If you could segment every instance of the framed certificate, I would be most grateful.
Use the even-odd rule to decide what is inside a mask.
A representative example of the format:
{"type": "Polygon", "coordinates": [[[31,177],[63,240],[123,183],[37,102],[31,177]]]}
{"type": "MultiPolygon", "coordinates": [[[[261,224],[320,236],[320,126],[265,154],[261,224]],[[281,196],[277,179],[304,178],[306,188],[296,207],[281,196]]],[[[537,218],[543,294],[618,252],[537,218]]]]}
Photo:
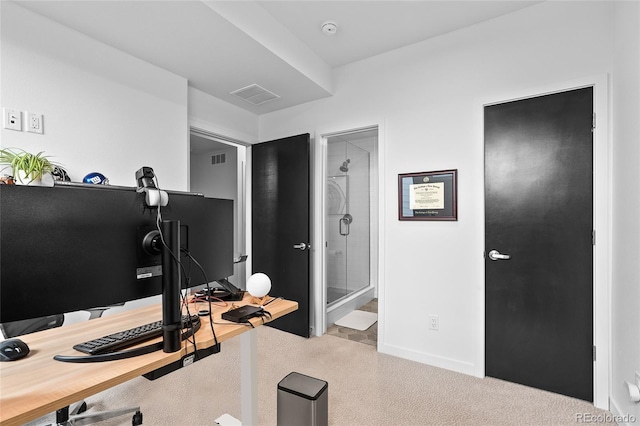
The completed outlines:
{"type": "Polygon", "coordinates": [[[446,170],[442,171],[398,174],[398,189],[399,193],[398,210],[399,220],[442,220],[457,221],[457,170],[446,170]]]}

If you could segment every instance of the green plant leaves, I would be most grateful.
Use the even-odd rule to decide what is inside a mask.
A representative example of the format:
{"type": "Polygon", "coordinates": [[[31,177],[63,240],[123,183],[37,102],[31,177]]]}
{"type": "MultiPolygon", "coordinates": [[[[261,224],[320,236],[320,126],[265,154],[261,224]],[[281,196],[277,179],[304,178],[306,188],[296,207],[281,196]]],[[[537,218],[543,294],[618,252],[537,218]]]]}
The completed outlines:
{"type": "Polygon", "coordinates": [[[39,178],[44,174],[52,172],[57,164],[49,160],[49,157],[45,155],[43,151],[36,154],[29,153],[21,149],[15,148],[8,148],[6,149],[0,149],[0,163],[9,165],[12,170],[12,175],[23,183],[23,176],[31,182],[39,178]]]}

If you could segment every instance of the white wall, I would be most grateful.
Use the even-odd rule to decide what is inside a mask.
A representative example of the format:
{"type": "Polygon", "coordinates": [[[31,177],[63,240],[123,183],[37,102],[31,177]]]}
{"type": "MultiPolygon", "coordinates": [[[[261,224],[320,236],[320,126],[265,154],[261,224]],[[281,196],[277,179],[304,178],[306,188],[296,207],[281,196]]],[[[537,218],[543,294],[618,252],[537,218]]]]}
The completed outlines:
{"type": "Polygon", "coordinates": [[[203,153],[191,153],[191,192],[198,192],[203,194],[208,197],[236,200],[237,196],[237,156],[235,147],[229,147],[225,149],[218,149],[203,153]],[[224,163],[216,164],[212,164],[211,156],[224,153],[226,158],[224,163]]]}
{"type": "Polygon", "coordinates": [[[188,92],[188,101],[189,125],[198,128],[246,143],[254,143],[258,142],[258,119],[256,115],[205,93],[197,89],[189,87],[188,92]]]}
{"type": "Polygon", "coordinates": [[[41,151],[53,156],[69,173],[73,181],[80,181],[89,172],[98,171],[107,176],[114,185],[135,186],[135,171],[142,166],[149,166],[154,169],[162,187],[168,189],[187,190],[188,144],[187,101],[187,80],[149,64],[26,10],[12,3],[2,1],[2,73],[2,107],[33,111],[44,115],[44,135],[6,130],[1,131],[2,147],[17,147],[36,152],[41,151]]]}
{"type": "MultiPolygon", "coordinates": [[[[257,140],[257,116],[188,87],[186,79],[147,63],[29,11],[11,2],[0,1],[1,22],[0,103],[2,107],[33,111],[44,115],[44,135],[2,129],[0,143],[3,148],[16,147],[35,152],[44,151],[68,171],[73,181],[80,181],[89,172],[98,171],[107,176],[113,185],[135,186],[135,171],[145,165],[153,168],[163,189],[188,190],[189,176],[189,125],[194,123],[207,130],[250,142],[257,140]]],[[[89,318],[87,312],[67,314],[66,324],[89,318]]],[[[126,304],[127,308],[153,302],[153,298],[126,304]]],[[[108,310],[107,315],[119,312],[121,308],[108,310]]]]}
{"type": "Polygon", "coordinates": [[[484,338],[478,323],[484,303],[483,142],[482,102],[500,101],[502,94],[536,88],[544,84],[557,83],[593,75],[601,75],[611,70],[612,25],[612,4],[604,2],[546,2],[512,14],[344,67],[336,71],[334,97],[260,116],[260,137],[265,140],[328,128],[334,131],[353,128],[355,123],[375,124],[384,121],[384,133],[380,135],[383,179],[380,202],[383,206],[381,223],[384,258],[381,267],[379,349],[384,352],[471,374],[480,374],[485,368],[477,364],[477,340],[484,338]],[[397,175],[401,173],[458,168],[458,222],[401,222],[397,220],[397,175]],[[428,331],[425,314],[439,314],[440,332],[428,331]]]}
{"type": "MultiPolygon", "coordinates": [[[[612,331],[612,409],[621,415],[632,414],[640,424],[640,404],[630,402],[623,381],[634,382],[634,372],[640,372],[640,262],[640,167],[640,2],[615,2],[615,42],[613,88],[614,93],[613,112],[613,244],[612,331]]],[[[623,418],[619,423],[631,421],[623,418]]]]}
{"type": "Polygon", "coordinates": [[[2,56],[0,74],[2,91],[0,102],[2,107],[33,111],[44,115],[44,135],[1,129],[1,147],[17,147],[36,152],[43,150],[64,166],[74,181],[80,181],[89,172],[98,171],[107,176],[114,185],[135,186],[134,173],[143,165],[152,167],[165,189],[188,190],[189,146],[189,125],[194,126],[248,143],[258,141],[258,116],[188,86],[186,79],[138,59],[25,9],[13,3],[1,1],[2,56]]]}
{"type": "MultiPolygon", "coordinates": [[[[44,151],[67,170],[72,181],[80,181],[89,172],[98,171],[107,176],[113,185],[136,186],[135,173],[142,166],[153,167],[163,189],[187,190],[188,144],[187,101],[187,80],[87,37],[9,2],[1,1],[1,9],[1,106],[44,114],[44,135],[1,129],[1,147],[17,147],[33,152],[44,151]]],[[[88,319],[87,311],[66,314],[65,325],[88,319]]],[[[158,301],[157,297],[126,304],[126,309],[158,301]]],[[[124,308],[108,310],[107,316],[124,308]]]]}

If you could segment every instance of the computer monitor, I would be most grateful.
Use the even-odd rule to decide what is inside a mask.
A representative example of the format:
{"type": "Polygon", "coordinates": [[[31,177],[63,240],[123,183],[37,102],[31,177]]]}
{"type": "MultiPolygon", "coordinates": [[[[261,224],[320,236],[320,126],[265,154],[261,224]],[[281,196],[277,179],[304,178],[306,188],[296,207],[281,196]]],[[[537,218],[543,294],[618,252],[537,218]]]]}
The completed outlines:
{"type": "MultiPolygon", "coordinates": [[[[144,195],[134,188],[79,184],[41,187],[0,185],[0,323],[33,318],[109,305],[156,295],[162,293],[161,255],[147,252],[142,247],[142,239],[156,227],[157,207],[147,207],[144,195]]],[[[169,203],[160,210],[164,221],[180,220],[181,262],[188,280],[182,279],[182,288],[200,285],[233,276],[233,201],[206,197],[185,192],[169,192],[169,203]],[[201,264],[207,279],[189,256],[186,252],[201,264]]]]}

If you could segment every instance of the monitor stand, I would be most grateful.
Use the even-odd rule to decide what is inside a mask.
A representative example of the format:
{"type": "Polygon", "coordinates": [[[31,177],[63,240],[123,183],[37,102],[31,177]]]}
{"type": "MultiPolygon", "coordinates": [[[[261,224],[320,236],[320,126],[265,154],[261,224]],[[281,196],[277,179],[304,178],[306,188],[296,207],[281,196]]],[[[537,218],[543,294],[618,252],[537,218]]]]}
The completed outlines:
{"type": "Polygon", "coordinates": [[[244,297],[245,291],[239,289],[226,279],[215,280],[219,287],[209,288],[204,288],[196,292],[195,296],[206,300],[215,299],[226,301],[241,301],[244,297]]]}
{"type": "Polygon", "coordinates": [[[181,317],[180,297],[181,287],[181,280],[179,260],[180,252],[180,220],[163,220],[161,225],[162,227],[162,236],[165,244],[162,248],[162,305],[163,351],[167,353],[180,351],[181,346],[181,332],[182,328],[181,317]]]}
{"type": "Polygon", "coordinates": [[[99,362],[130,358],[153,352],[162,349],[165,353],[176,352],[181,349],[182,333],[181,308],[180,304],[181,282],[180,267],[177,260],[180,253],[180,220],[164,220],[161,225],[164,244],[162,248],[162,319],[163,341],[145,346],[117,352],[96,355],[80,356],[73,356],[55,355],[54,359],[62,362],[81,363],[99,362]]]}

